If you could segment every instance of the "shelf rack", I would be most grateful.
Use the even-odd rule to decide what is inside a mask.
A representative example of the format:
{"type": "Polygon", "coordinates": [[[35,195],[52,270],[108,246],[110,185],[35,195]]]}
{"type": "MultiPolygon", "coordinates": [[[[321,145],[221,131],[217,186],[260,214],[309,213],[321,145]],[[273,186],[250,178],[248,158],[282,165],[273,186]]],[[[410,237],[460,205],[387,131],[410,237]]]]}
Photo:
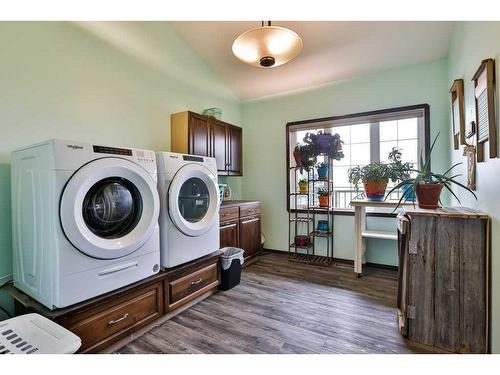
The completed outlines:
{"type": "MultiPolygon", "coordinates": [[[[324,157],[324,161],[328,166],[328,174],[326,179],[319,179],[315,172],[315,167],[313,167],[307,172],[308,188],[308,193],[295,192],[291,192],[287,198],[295,203],[294,205],[290,204],[289,221],[289,261],[321,266],[330,266],[333,262],[334,236],[334,215],[332,173],[333,161],[325,154],[319,154],[324,157]],[[316,193],[316,188],[320,186],[327,190],[329,198],[329,207],[320,207],[316,193]],[[295,235],[304,235],[309,237],[310,246],[300,246],[295,244],[295,235]],[[318,220],[323,220],[328,222],[328,230],[320,231],[316,228],[318,220]],[[303,207],[298,207],[299,198],[306,196],[306,205],[303,207]]],[[[295,166],[290,168],[293,172],[293,183],[298,187],[298,177],[301,167],[295,166]]]]}

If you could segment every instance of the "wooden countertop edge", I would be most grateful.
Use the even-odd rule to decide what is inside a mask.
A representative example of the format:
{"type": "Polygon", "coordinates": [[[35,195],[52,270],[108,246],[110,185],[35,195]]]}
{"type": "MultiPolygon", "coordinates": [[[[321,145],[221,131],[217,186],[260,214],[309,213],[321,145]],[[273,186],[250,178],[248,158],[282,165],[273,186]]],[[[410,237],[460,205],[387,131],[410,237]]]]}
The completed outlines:
{"type": "Polygon", "coordinates": [[[261,203],[260,201],[256,200],[230,200],[226,201],[223,201],[220,206],[221,208],[225,208],[237,206],[241,206],[249,204],[257,204],[261,203]]]}

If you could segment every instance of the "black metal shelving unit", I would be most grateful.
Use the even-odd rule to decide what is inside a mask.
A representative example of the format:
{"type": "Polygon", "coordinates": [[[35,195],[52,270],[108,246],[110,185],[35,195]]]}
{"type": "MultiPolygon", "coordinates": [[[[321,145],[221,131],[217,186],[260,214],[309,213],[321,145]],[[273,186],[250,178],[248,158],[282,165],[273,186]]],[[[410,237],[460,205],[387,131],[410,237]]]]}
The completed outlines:
{"type": "MultiPolygon", "coordinates": [[[[333,263],[334,237],[334,212],[332,170],[332,160],[325,154],[321,154],[328,166],[328,174],[326,180],[320,180],[315,172],[315,166],[307,172],[308,188],[308,193],[293,192],[289,194],[290,205],[289,218],[289,260],[293,262],[297,262],[315,265],[328,266],[333,263]],[[329,202],[328,207],[320,207],[318,198],[316,192],[316,187],[322,187],[328,192],[329,202]],[[303,235],[309,237],[310,245],[306,246],[300,246],[295,243],[295,235],[303,235]],[[321,231],[317,229],[317,224],[319,220],[324,220],[328,222],[328,231],[321,231]],[[307,196],[305,207],[298,207],[298,201],[300,196],[307,196]]],[[[294,174],[293,183],[298,187],[298,175],[301,168],[300,166],[290,167],[294,174]]]]}

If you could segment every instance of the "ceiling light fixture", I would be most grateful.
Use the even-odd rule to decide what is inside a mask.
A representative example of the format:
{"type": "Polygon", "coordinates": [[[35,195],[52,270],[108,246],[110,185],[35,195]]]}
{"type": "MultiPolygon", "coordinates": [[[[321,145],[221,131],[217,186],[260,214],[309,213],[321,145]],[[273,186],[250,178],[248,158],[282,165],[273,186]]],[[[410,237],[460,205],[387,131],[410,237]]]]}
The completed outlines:
{"type": "Polygon", "coordinates": [[[233,54],[240,60],[250,65],[265,68],[275,67],[287,63],[298,55],[302,49],[303,43],[298,34],[291,30],[283,27],[271,26],[271,21],[268,21],[267,26],[264,26],[264,21],[262,21],[262,26],[248,30],[239,36],[234,42],[232,46],[233,54]]]}

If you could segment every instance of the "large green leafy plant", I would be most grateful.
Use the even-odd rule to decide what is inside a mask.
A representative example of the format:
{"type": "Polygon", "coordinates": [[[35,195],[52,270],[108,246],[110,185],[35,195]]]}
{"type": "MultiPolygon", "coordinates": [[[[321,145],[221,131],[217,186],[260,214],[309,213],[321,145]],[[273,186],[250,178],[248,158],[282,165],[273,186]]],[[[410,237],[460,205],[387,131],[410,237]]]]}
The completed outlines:
{"type": "MultiPolygon", "coordinates": [[[[452,189],[452,184],[468,191],[477,199],[477,197],[474,192],[467,187],[456,180],[461,174],[450,175],[452,171],[458,166],[462,164],[462,162],[457,163],[452,166],[442,174],[436,173],[431,170],[431,155],[439,136],[439,132],[434,139],[432,144],[424,160],[422,151],[420,154],[420,165],[419,169],[410,168],[408,172],[416,174],[414,178],[409,175],[405,178],[401,178],[399,183],[388,192],[385,199],[390,196],[391,193],[399,189],[407,187],[416,193],[418,184],[442,184],[457,200],[460,203],[459,199],[452,189]]],[[[397,208],[403,202],[411,201],[415,204],[415,194],[403,194],[399,200],[397,208]]]]}
{"type": "Polygon", "coordinates": [[[393,182],[410,178],[413,165],[407,162],[405,163],[402,162],[402,152],[394,147],[388,156],[390,163],[377,162],[371,163],[363,167],[357,166],[349,169],[348,174],[349,182],[353,184],[357,194],[359,191],[359,185],[366,183],[387,182],[390,180],[393,182]]]}

